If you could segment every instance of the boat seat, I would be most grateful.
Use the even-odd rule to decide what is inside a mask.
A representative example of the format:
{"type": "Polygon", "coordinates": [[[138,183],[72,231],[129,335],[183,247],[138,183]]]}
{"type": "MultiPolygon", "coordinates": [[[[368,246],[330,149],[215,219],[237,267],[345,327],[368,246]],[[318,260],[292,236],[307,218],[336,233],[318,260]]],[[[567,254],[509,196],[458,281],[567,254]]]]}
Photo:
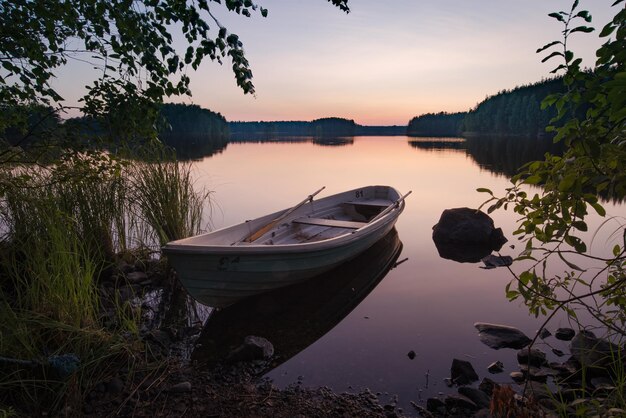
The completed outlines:
{"type": "Polygon", "coordinates": [[[358,206],[369,206],[376,207],[385,208],[393,204],[394,202],[389,200],[383,199],[371,199],[373,200],[353,201],[345,202],[348,204],[358,206]]]}
{"type": "Polygon", "coordinates": [[[316,218],[302,217],[304,218],[299,218],[292,221],[293,223],[300,224],[323,226],[340,228],[353,229],[358,229],[368,224],[364,222],[347,221],[330,219],[316,218]]]}

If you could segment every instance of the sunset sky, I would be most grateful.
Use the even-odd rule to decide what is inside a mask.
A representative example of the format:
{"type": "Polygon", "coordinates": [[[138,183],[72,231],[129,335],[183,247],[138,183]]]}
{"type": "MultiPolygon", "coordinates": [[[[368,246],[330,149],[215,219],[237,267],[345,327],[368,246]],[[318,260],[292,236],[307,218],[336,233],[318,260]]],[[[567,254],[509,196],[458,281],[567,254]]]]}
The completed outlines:
{"type": "MultiPolygon", "coordinates": [[[[561,25],[546,15],[552,11],[569,10],[572,1],[566,0],[350,0],[351,13],[345,14],[324,0],[257,0],[257,4],[270,9],[267,19],[258,14],[248,18],[226,12],[221,5],[212,6],[221,23],[240,36],[253,71],[257,96],[245,95],[237,87],[228,62],[221,66],[208,60],[195,72],[189,70],[193,97],[176,100],[202,106],[221,113],[230,121],[275,120],[308,120],[329,116],[345,117],[365,125],[406,124],[413,116],[428,112],[467,110],[489,95],[526,83],[538,81],[557,65],[555,61],[542,64],[536,49],[546,43],[560,38],[561,25]]],[[[574,34],[570,45],[589,67],[594,64],[594,50],[600,45],[598,31],[616,12],[609,7],[613,0],[582,0],[578,9],[588,9],[593,15],[594,34],[574,34]]],[[[66,70],[58,80],[67,98],[77,97],[89,75],[66,70]]]]}

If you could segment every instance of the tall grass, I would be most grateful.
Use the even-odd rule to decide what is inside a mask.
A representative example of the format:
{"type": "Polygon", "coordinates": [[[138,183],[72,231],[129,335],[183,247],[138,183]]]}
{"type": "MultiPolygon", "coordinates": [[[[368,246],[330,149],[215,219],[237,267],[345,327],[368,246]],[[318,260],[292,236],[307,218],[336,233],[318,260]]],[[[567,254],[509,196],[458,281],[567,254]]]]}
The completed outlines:
{"type": "Polygon", "coordinates": [[[191,163],[179,162],[162,150],[152,161],[135,164],[131,170],[129,177],[132,183],[133,199],[137,207],[139,215],[149,226],[151,231],[155,234],[153,238],[162,246],[170,241],[194,235],[200,232],[203,215],[203,206],[206,200],[210,203],[211,192],[204,190],[195,190],[191,163]]]}
{"type": "Polygon", "coordinates": [[[22,412],[56,410],[72,401],[79,402],[88,390],[114,372],[113,364],[126,363],[134,357],[130,346],[137,347],[138,340],[128,341],[128,335],[136,335],[138,316],[129,313],[126,305],[115,300],[117,320],[113,329],[105,326],[98,285],[103,276],[123,253],[152,240],[159,244],[199,232],[204,200],[210,193],[194,191],[190,165],[179,163],[172,159],[165,161],[122,163],[103,154],[92,153],[88,155],[70,154],[55,165],[43,168],[37,167],[0,168],[0,362],[26,361],[39,366],[32,368],[25,367],[0,368],[0,412],[20,408],[22,412]],[[52,355],[74,353],[80,360],[79,370],[70,377],[56,376],[45,367],[46,361],[52,355]]]}

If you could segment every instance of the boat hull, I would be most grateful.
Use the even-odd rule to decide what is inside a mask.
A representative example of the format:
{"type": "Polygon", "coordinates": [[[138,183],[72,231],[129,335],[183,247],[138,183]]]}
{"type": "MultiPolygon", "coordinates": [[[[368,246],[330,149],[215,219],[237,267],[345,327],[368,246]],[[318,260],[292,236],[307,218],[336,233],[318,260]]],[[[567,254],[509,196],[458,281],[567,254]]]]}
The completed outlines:
{"type": "MultiPolygon", "coordinates": [[[[185,245],[171,243],[163,248],[181,283],[194,298],[201,303],[215,307],[225,307],[243,298],[282,287],[298,283],[328,271],[354,258],[369,248],[391,231],[404,206],[403,202],[388,215],[366,226],[328,240],[290,245],[201,245],[190,245],[196,242],[181,240],[185,245]]],[[[241,224],[215,233],[230,236],[234,230],[242,228],[241,224]]],[[[261,219],[271,219],[277,215],[272,214],[261,219]]],[[[318,205],[323,207],[323,199],[320,199],[318,205]]],[[[346,192],[346,198],[354,195],[346,192]]],[[[211,238],[209,234],[205,240],[211,238]]]]}

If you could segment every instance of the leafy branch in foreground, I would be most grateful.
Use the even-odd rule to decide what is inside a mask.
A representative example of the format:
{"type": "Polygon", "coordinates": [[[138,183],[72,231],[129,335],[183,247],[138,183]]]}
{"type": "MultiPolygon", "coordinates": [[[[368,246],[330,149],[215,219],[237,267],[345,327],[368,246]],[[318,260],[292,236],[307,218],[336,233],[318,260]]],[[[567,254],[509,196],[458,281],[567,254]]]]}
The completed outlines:
{"type": "MultiPolygon", "coordinates": [[[[550,16],[563,24],[563,40],[548,43],[536,51],[548,53],[543,62],[560,57],[561,62],[552,72],[564,71],[565,93],[547,96],[542,104],[543,109],[554,105],[558,113],[548,130],[555,134],[554,142],[563,141],[567,149],[562,156],[548,154],[543,161],[532,162],[522,167],[519,174],[512,178],[513,185],[505,190],[505,196],[497,197],[488,189],[478,189],[492,196],[484,204],[490,204],[488,212],[511,206],[520,217],[516,234],[526,245],[518,260],[530,260],[531,264],[508,285],[506,290],[508,299],[522,298],[534,315],[545,314],[556,309],[563,309],[576,321],[576,308],[583,308],[594,318],[618,334],[626,335],[626,232],[623,218],[611,218],[618,225],[613,235],[619,238],[611,253],[601,257],[590,255],[583,234],[589,229],[586,220],[591,210],[603,217],[607,214],[600,200],[624,201],[626,194],[626,14],[623,5],[599,35],[607,40],[597,51],[596,67],[592,71],[580,69],[581,62],[568,47],[568,39],[576,32],[589,33],[595,29],[576,22],[590,23],[592,18],[588,11],[577,11],[578,4],[576,0],[569,12],[551,12],[550,16]],[[554,275],[554,268],[562,262],[569,269],[561,275],[554,275]],[[541,186],[539,193],[530,193],[527,186],[541,186]]],[[[625,1],[617,0],[614,7],[625,1]]]]}

